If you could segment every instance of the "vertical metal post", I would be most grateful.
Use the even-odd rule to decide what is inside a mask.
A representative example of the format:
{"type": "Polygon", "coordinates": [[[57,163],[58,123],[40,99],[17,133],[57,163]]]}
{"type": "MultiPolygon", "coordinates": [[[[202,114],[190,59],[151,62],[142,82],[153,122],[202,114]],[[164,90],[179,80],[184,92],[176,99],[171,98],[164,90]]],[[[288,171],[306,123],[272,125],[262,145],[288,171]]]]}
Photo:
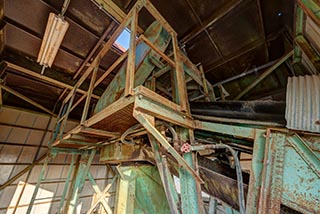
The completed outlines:
{"type": "MultiPolygon", "coordinates": [[[[183,214],[195,214],[201,212],[200,208],[200,204],[202,200],[200,198],[201,189],[199,187],[201,186],[196,181],[192,174],[191,174],[183,168],[179,168],[179,172],[181,192],[181,210],[183,214]]],[[[185,79],[185,75],[180,55],[176,33],[171,33],[175,63],[174,81],[172,87],[174,94],[174,98],[176,103],[180,104],[182,110],[189,114],[190,112],[189,106],[185,79]]],[[[193,132],[189,133],[188,129],[177,127],[177,132],[179,139],[183,142],[192,141],[193,137],[193,132]]],[[[187,153],[182,156],[191,168],[195,166],[192,153],[187,153]]]]}
{"type": "MultiPolygon", "coordinates": [[[[181,194],[181,209],[183,214],[192,214],[201,213],[200,208],[200,202],[199,195],[201,194],[201,190],[194,177],[187,171],[183,168],[180,168],[179,171],[180,184],[181,194]]],[[[188,141],[191,136],[189,136],[189,130],[187,129],[178,127],[177,130],[178,135],[180,139],[184,142],[188,141]]],[[[186,153],[182,156],[188,164],[193,168],[194,168],[193,153],[189,152],[191,153],[186,153]]]]}
{"type": "Polygon", "coordinates": [[[253,149],[252,163],[250,171],[250,176],[249,187],[248,191],[247,198],[246,212],[249,214],[256,214],[258,210],[259,200],[259,196],[261,184],[263,165],[264,156],[265,148],[265,142],[266,140],[264,136],[263,137],[264,132],[262,131],[256,131],[253,149]]]}
{"type": "Polygon", "coordinates": [[[95,155],[96,151],[97,150],[91,150],[90,154],[89,156],[88,151],[85,152],[87,153],[82,154],[78,171],[76,177],[76,179],[74,183],[73,190],[69,206],[67,207],[67,211],[66,213],[70,214],[74,214],[76,210],[76,208],[78,204],[79,195],[82,190],[83,186],[85,182],[85,179],[87,175],[93,159],[95,155]]]}
{"type": "Polygon", "coordinates": [[[182,62],[181,60],[180,53],[178,45],[177,36],[175,32],[171,34],[172,38],[173,49],[175,62],[175,73],[174,71],[176,78],[176,91],[178,91],[178,93],[176,97],[177,100],[176,101],[181,107],[182,111],[188,112],[188,98],[185,79],[185,74],[183,68],[182,62]]]}
{"type": "Polygon", "coordinates": [[[62,210],[66,196],[67,192],[69,188],[69,184],[71,180],[71,176],[75,165],[75,156],[77,155],[73,154],[72,153],[72,158],[71,163],[68,170],[66,182],[64,186],[64,189],[62,195],[61,200],[59,204],[58,211],[58,213],[63,213],[63,210],[62,210]]]}
{"type": "Polygon", "coordinates": [[[210,196],[209,203],[209,212],[207,213],[212,214],[216,214],[217,212],[217,201],[214,197],[210,196]]]}
{"type": "Polygon", "coordinates": [[[30,214],[34,204],[36,197],[42,181],[45,175],[45,173],[47,169],[48,164],[52,157],[52,154],[48,154],[48,156],[47,156],[40,172],[36,186],[31,198],[26,214],[30,214]]]}
{"type": "Polygon", "coordinates": [[[272,166],[272,172],[270,192],[270,198],[267,210],[272,212],[268,212],[270,213],[280,213],[281,202],[282,190],[283,172],[284,168],[285,148],[286,135],[279,133],[275,136],[274,142],[272,146],[272,151],[274,155],[274,158],[272,166]]]}
{"type": "Polygon", "coordinates": [[[89,88],[88,91],[85,104],[82,115],[80,124],[81,123],[82,125],[87,118],[88,114],[88,112],[89,108],[92,94],[93,91],[96,78],[98,69],[99,69],[99,62],[98,60],[95,64],[96,67],[94,69],[92,73],[92,75],[89,88]]]}

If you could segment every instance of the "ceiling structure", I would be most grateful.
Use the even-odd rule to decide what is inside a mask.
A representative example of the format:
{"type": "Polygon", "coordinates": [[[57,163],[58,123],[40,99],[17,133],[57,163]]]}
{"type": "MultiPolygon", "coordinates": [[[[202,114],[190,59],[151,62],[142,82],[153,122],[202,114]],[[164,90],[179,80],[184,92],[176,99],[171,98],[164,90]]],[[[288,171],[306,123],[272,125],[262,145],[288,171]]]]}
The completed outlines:
{"type": "MultiPolygon", "coordinates": [[[[202,1],[196,0],[156,1],[151,1],[178,34],[180,46],[195,65],[202,64],[207,78],[213,85],[219,82],[278,59],[292,50],[294,0],[267,1],[253,0],[235,0],[231,1],[219,0],[206,0],[202,1]]],[[[70,25],[52,67],[46,69],[44,75],[40,76],[41,66],[36,63],[37,57],[46,26],[49,12],[60,13],[64,0],[26,0],[22,3],[17,0],[2,0],[1,5],[3,9],[1,14],[2,26],[1,35],[2,42],[1,53],[2,61],[1,68],[2,72],[0,77],[6,86],[30,98],[45,107],[57,113],[61,99],[66,95],[65,88],[74,85],[79,75],[90,62],[96,50],[100,49],[116,29],[119,23],[119,18],[111,15],[103,5],[104,0],[71,0],[64,17],[70,25]]],[[[278,100],[285,100],[286,77],[293,74],[289,64],[283,64],[245,96],[241,99],[248,100],[260,99],[266,97],[278,100]]],[[[257,68],[252,74],[223,85],[230,96],[226,98],[232,100],[244,89],[259,76],[257,68]]],[[[111,50],[102,60],[98,75],[102,74],[121,54],[123,50],[115,45],[111,50]]],[[[3,104],[33,109],[31,105],[8,93],[3,94],[3,104]]],[[[120,14],[127,13],[136,1],[130,0],[113,0],[120,14]]],[[[139,24],[142,32],[154,19],[142,9],[139,24]]],[[[110,74],[95,90],[96,98],[100,96],[115,74],[110,74]]],[[[82,90],[87,90],[89,84],[84,84],[82,90]]]]}

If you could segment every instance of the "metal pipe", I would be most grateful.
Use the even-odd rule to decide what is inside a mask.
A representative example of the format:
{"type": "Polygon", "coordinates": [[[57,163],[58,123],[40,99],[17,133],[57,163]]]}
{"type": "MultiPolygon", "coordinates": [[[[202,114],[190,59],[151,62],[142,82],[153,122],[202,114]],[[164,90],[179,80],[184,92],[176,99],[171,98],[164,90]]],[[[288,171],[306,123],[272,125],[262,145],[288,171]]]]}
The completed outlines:
{"type": "Polygon", "coordinates": [[[213,87],[227,83],[243,77],[251,74],[255,72],[258,72],[275,64],[278,60],[275,60],[267,63],[254,68],[240,74],[224,80],[214,84],[213,87]]]}
{"type": "Polygon", "coordinates": [[[244,214],[246,213],[245,208],[244,191],[243,187],[243,183],[242,172],[240,162],[236,152],[233,148],[227,145],[223,144],[212,144],[213,142],[206,140],[200,140],[198,141],[208,142],[212,143],[208,145],[191,145],[191,151],[195,151],[211,149],[228,149],[231,153],[234,159],[235,163],[237,177],[238,191],[239,202],[240,214],[244,214]]]}
{"type": "Polygon", "coordinates": [[[122,134],[120,139],[122,143],[132,145],[135,143],[132,141],[130,142],[125,140],[125,138],[126,138],[128,134],[137,129],[142,127],[143,126],[139,123],[137,124],[136,124],[127,129],[123,134],[122,134]]]}
{"type": "Polygon", "coordinates": [[[241,97],[247,93],[257,85],[269,75],[284,62],[290,57],[292,56],[294,51],[292,49],[290,52],[286,54],[277,61],[279,62],[276,63],[268,69],[262,74],[253,82],[242,91],[235,99],[235,100],[239,100],[241,97]]]}

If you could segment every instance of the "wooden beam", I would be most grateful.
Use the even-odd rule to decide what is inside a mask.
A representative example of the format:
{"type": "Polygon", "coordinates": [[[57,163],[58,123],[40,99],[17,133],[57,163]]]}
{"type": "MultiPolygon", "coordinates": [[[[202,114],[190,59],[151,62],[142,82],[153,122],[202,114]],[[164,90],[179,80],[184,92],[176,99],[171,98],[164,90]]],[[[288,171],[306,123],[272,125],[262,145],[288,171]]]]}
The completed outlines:
{"type": "Polygon", "coordinates": [[[27,102],[44,111],[50,114],[51,115],[56,116],[56,114],[50,110],[44,107],[31,99],[20,93],[16,91],[9,87],[2,84],[0,84],[0,87],[4,90],[5,90],[10,93],[22,99],[27,102]]]}
{"type": "MultiPolygon", "coordinates": [[[[28,75],[34,77],[47,83],[51,84],[60,88],[66,88],[72,90],[73,88],[74,87],[70,85],[62,82],[40,74],[28,69],[6,61],[4,62],[7,64],[8,68],[10,68],[17,71],[28,75]]],[[[79,89],[77,89],[77,92],[82,94],[86,94],[87,92],[83,90],[79,89]]],[[[100,97],[96,95],[93,94],[92,97],[96,99],[99,99],[100,97]]]]}

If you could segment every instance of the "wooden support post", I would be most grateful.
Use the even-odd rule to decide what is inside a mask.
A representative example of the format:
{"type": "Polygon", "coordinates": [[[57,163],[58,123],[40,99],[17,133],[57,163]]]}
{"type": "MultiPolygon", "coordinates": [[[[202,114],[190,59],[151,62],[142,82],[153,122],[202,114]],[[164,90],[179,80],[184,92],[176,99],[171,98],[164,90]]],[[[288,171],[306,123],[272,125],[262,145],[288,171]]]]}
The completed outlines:
{"type": "Polygon", "coordinates": [[[131,21],[131,26],[130,43],[128,57],[126,73],[125,96],[132,95],[133,93],[134,82],[135,76],[135,68],[136,48],[136,40],[138,21],[138,12],[137,8],[133,8],[132,16],[131,21]]]}

